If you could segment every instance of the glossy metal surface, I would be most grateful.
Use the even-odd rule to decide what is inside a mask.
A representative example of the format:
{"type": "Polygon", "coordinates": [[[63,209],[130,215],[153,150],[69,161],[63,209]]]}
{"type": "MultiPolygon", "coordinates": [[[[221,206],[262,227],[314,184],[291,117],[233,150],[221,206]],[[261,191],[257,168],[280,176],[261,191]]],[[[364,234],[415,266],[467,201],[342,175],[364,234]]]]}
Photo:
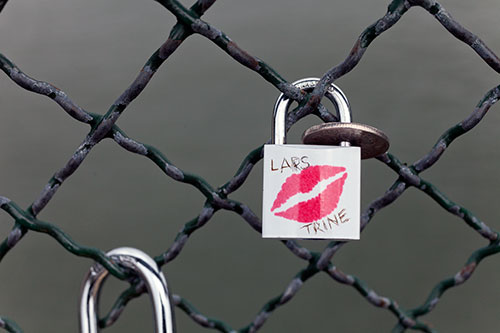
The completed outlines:
{"type": "MultiPolygon", "coordinates": [[[[286,144],[286,117],[288,109],[293,101],[282,94],[281,94],[276,101],[273,114],[272,139],[274,144],[286,144]]],[[[325,95],[334,105],[338,112],[341,123],[342,122],[348,123],[352,121],[349,103],[343,92],[335,85],[331,83],[325,95]]],[[[293,85],[301,89],[309,92],[312,91],[320,79],[316,78],[306,78],[293,82],[293,85]]]]}
{"type": "Polygon", "coordinates": [[[389,147],[389,140],[383,132],[371,126],[357,123],[326,123],[314,126],[305,131],[302,138],[304,144],[327,145],[338,145],[342,142],[346,141],[350,142],[352,146],[359,146],[361,149],[361,160],[378,156],[386,152],[389,147]]]}
{"type": "MultiPolygon", "coordinates": [[[[134,248],[122,247],[113,250],[107,253],[111,257],[125,267],[133,271],[144,281],[153,306],[156,333],[175,333],[175,325],[173,309],[173,305],[165,278],[153,259],[143,252],[134,248]]],[[[91,268],[84,281],[82,287],[80,303],[80,333],[99,333],[97,314],[100,288],[108,275],[108,272],[99,264],[95,264],[91,268]]]]}

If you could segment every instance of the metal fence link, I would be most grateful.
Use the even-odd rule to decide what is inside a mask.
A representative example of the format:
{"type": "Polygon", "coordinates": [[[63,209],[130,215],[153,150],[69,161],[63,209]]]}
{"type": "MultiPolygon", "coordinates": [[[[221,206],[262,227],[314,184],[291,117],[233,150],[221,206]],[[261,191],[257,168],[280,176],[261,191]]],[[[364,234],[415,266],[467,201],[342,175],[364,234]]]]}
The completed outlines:
{"type": "MultiPolygon", "coordinates": [[[[90,258],[103,266],[116,278],[126,280],[129,274],[101,250],[80,245],[56,225],[40,220],[36,217],[51,200],[66,179],[75,172],[92,149],[104,139],[110,139],[129,152],[142,155],[158,166],[168,177],[195,187],[207,200],[198,215],[184,225],[168,249],[154,258],[160,267],[175,259],[183,249],[191,234],[204,226],[220,209],[235,212],[256,231],[261,232],[261,219],[246,205],[229,198],[230,194],[239,189],[262,156],[262,146],[250,152],[232,178],[220,187],[214,187],[199,176],[185,172],[170,162],[165,155],[153,146],[139,142],[127,136],[115,123],[132,101],[143,91],[159,68],[186,38],[194,34],[202,35],[214,43],[240,64],[254,71],[286,96],[298,102],[300,106],[287,116],[287,129],[308,114],[315,114],[326,122],[336,118],[319,104],[328,85],[349,72],[359,63],[369,45],[382,33],[396,24],[407,11],[414,7],[422,7],[456,38],[468,45],[495,71],[500,73],[500,59],[475,35],[463,27],[435,0],[395,0],[391,2],[385,15],[363,31],[344,61],[327,71],[310,94],[298,90],[284,79],[267,63],[243,50],[222,31],[200,18],[216,0],[198,0],[189,10],[176,0],[156,0],[178,19],[168,38],[147,61],[136,78],[103,115],[91,113],[80,107],[63,91],[49,83],[32,78],[26,74],[4,55],[0,53],[0,68],[17,85],[29,91],[49,97],[74,119],[90,126],[90,130],[69,160],[50,179],[40,195],[26,210],[6,197],[0,196],[0,208],[13,219],[13,229],[0,244],[0,261],[29,231],[47,233],[66,250],[77,256],[90,258]]],[[[362,231],[378,211],[394,202],[410,187],[415,187],[433,199],[445,210],[458,217],[485,239],[486,245],[471,254],[460,271],[436,284],[423,304],[411,309],[401,308],[396,301],[378,294],[357,277],[343,272],[331,262],[332,258],[346,243],[339,241],[330,242],[322,252],[311,251],[292,240],[281,241],[292,253],[306,262],[304,267],[285,287],[283,293],[269,300],[246,327],[235,329],[220,320],[206,317],[181,296],[174,295],[173,302],[199,325],[223,332],[257,332],[275,310],[290,301],[297,293],[305,282],[320,273],[326,274],[339,283],[351,286],[370,303],[393,313],[397,321],[392,332],[403,332],[409,329],[425,332],[438,332],[430,325],[419,319],[434,309],[444,292],[467,281],[484,258],[500,252],[500,235],[467,209],[455,203],[431,183],[419,175],[434,165],[453,141],[476,126],[500,97],[500,85],[485,93],[469,116],[444,132],[427,154],[412,164],[406,164],[388,152],[377,159],[397,173],[397,179],[384,194],[372,202],[361,215],[362,231]]],[[[140,282],[123,291],[108,314],[99,320],[99,326],[103,328],[111,325],[118,319],[128,302],[146,291],[144,285],[140,282]]],[[[12,320],[0,316],[0,327],[10,332],[23,332],[12,320]]],[[[8,0],[0,0],[0,13],[5,7],[8,0]]]]}

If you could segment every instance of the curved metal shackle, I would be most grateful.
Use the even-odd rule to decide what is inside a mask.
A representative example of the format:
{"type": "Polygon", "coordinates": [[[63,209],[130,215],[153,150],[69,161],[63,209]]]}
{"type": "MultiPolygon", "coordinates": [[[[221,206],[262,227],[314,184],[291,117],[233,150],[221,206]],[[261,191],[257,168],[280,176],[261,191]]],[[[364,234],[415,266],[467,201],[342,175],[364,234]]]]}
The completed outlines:
{"type": "MultiPolygon", "coordinates": [[[[106,254],[112,257],[122,265],[134,272],[144,281],[152,303],[154,312],[155,328],[155,333],[176,333],[175,324],[171,298],[165,278],[154,260],[146,254],[138,249],[126,247],[122,247],[110,251],[106,254]]],[[[99,333],[97,312],[100,288],[109,274],[107,270],[101,265],[96,263],[91,268],[85,278],[82,286],[80,304],[80,333],[99,333]]]]}
{"type": "MultiPolygon", "coordinates": [[[[272,139],[274,144],[286,144],[286,118],[287,112],[293,100],[287,97],[282,92],[279,96],[275,104],[273,114],[272,139]]],[[[346,96],[336,85],[330,84],[325,95],[334,105],[338,112],[340,118],[340,122],[349,123],[352,121],[350,106],[346,96]]],[[[312,91],[320,80],[319,78],[305,78],[291,83],[298,88],[309,92],[312,91]]]]}

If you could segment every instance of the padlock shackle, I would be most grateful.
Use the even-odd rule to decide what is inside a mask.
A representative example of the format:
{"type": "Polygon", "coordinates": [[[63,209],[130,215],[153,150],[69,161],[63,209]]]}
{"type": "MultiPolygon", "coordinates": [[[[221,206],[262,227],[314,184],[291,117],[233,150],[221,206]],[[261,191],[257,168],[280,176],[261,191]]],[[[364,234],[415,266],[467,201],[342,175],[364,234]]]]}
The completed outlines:
{"type": "MultiPolygon", "coordinates": [[[[176,333],[173,309],[173,305],[166,281],[156,262],[146,254],[138,249],[125,247],[112,250],[106,254],[110,256],[120,264],[136,273],[142,280],[145,284],[153,306],[156,333],[176,333]]],[[[99,264],[95,264],[89,271],[85,278],[82,286],[80,302],[80,333],[95,333],[99,332],[97,312],[100,288],[109,274],[107,270],[99,264]]]]}
{"type": "MultiPolygon", "coordinates": [[[[293,100],[288,98],[282,92],[279,96],[275,104],[273,113],[272,136],[272,144],[286,144],[286,116],[289,108],[293,100]]],[[[325,95],[334,105],[338,112],[340,118],[340,122],[344,122],[348,123],[352,122],[351,115],[350,106],[346,96],[336,85],[330,84],[325,95]]],[[[291,83],[298,88],[309,92],[313,90],[316,85],[320,80],[319,78],[305,78],[291,83]]]]}

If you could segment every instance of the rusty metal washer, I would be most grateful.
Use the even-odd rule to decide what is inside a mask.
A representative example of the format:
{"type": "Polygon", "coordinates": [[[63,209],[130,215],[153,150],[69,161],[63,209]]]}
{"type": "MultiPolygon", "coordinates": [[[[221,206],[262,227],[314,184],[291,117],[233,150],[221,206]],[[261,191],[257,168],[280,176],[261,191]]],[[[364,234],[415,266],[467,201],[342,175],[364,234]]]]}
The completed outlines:
{"type": "Polygon", "coordinates": [[[343,142],[348,142],[353,146],[359,146],[361,149],[361,159],[366,159],[378,156],[386,152],[389,147],[389,139],[383,132],[371,126],[357,123],[347,123],[333,122],[313,126],[305,131],[302,136],[302,140],[304,144],[326,145],[339,145],[343,142]]]}

